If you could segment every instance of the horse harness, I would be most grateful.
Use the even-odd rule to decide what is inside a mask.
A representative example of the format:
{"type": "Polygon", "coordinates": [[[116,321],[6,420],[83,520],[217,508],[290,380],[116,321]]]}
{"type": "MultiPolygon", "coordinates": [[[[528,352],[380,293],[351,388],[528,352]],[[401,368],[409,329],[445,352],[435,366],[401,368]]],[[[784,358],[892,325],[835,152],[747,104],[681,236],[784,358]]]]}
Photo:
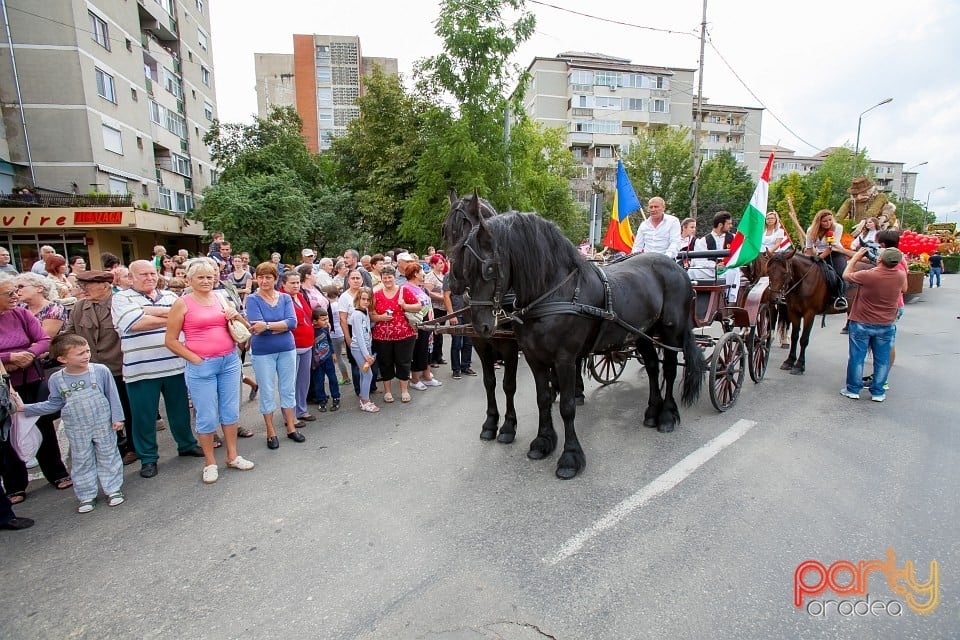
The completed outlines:
{"type": "MultiPolygon", "coordinates": [[[[678,352],[683,349],[664,344],[618,317],[613,307],[613,296],[609,281],[602,269],[595,264],[589,263],[602,282],[604,290],[604,308],[586,304],[578,301],[581,289],[580,278],[582,270],[578,267],[572,270],[557,284],[523,308],[509,313],[503,308],[504,296],[502,291],[503,265],[495,246],[493,258],[483,258],[475,246],[479,224],[475,224],[462,245],[481,263],[481,278],[485,281],[495,280],[495,287],[492,299],[488,301],[476,301],[465,295],[470,307],[492,307],[496,324],[511,322],[522,325],[525,319],[529,320],[554,315],[573,315],[598,319],[616,324],[630,333],[642,337],[656,346],[678,352]],[[577,275],[577,284],[571,301],[545,301],[577,275]]],[[[603,332],[598,332],[596,340],[591,352],[595,351],[603,332]]]]}

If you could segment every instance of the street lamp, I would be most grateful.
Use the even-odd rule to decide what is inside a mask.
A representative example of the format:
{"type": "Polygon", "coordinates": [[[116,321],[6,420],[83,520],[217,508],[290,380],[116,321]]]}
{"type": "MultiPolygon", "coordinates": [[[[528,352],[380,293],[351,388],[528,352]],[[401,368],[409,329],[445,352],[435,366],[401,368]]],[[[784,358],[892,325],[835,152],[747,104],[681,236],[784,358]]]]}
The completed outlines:
{"type": "Polygon", "coordinates": [[[854,173],[853,178],[855,179],[859,171],[859,147],[862,119],[865,114],[876,108],[889,103],[893,101],[892,96],[872,106],[861,113],[858,119],[858,124],[854,160],[854,173]]]}
{"type": "MultiPolygon", "coordinates": [[[[946,186],[940,186],[928,192],[926,203],[924,207],[924,211],[921,215],[925,217],[926,213],[929,212],[929,204],[930,198],[932,193],[941,190],[946,189],[946,186]]],[[[920,224],[920,231],[922,231],[922,218],[920,224]]]]}

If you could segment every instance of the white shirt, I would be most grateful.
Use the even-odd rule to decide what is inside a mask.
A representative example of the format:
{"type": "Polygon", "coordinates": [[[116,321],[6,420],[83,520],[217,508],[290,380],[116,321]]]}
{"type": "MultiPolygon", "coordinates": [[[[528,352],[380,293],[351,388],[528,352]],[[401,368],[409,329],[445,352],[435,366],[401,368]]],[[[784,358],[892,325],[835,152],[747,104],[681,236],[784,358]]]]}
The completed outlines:
{"type": "Polygon", "coordinates": [[[670,214],[664,214],[658,226],[654,227],[649,217],[638,227],[631,253],[647,252],[652,253],[662,253],[675,260],[680,249],[681,243],[681,227],[678,218],[670,214]]]}
{"type": "Polygon", "coordinates": [[[770,235],[767,235],[765,228],[761,244],[761,253],[766,252],[774,253],[778,251],[785,236],[784,230],[778,226],[770,235]]]}

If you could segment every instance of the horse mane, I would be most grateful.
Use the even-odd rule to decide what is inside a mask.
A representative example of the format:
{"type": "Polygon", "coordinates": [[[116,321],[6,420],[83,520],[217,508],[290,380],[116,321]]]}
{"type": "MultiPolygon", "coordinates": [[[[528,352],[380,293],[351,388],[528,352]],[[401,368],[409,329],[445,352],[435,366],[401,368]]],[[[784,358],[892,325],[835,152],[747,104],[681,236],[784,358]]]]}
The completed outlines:
{"type": "Polygon", "coordinates": [[[548,220],[535,213],[507,212],[485,221],[485,225],[491,234],[500,257],[506,261],[510,274],[510,289],[516,294],[517,304],[521,306],[533,300],[546,292],[558,282],[557,273],[585,267],[586,261],[553,221],[548,220]]]}

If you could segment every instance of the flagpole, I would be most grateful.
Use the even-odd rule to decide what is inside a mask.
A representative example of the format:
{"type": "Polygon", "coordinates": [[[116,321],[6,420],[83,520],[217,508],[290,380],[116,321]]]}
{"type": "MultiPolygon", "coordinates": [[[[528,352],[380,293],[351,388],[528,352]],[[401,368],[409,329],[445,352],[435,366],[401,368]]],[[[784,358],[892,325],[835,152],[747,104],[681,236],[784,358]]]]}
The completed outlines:
{"type": "Polygon", "coordinates": [[[691,203],[690,216],[697,219],[697,206],[700,154],[700,135],[701,131],[703,75],[705,48],[705,34],[707,22],[707,0],[703,0],[703,7],[700,40],[700,49],[698,79],[698,91],[694,114],[693,157],[693,178],[691,192],[691,203]]]}

